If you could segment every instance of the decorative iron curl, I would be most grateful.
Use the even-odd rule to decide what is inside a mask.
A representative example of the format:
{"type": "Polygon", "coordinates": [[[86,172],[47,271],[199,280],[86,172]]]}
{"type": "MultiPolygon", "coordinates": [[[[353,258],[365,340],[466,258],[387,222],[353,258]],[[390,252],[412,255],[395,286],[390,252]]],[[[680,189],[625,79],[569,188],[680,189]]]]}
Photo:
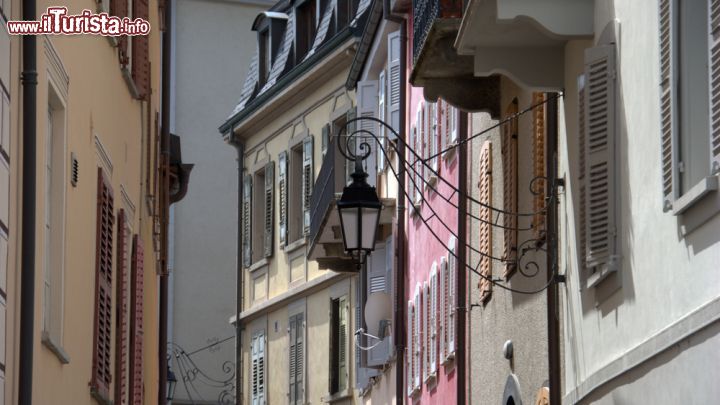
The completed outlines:
{"type": "Polygon", "coordinates": [[[349,160],[354,162],[358,160],[362,161],[366,159],[371,155],[372,148],[367,140],[372,139],[379,144],[381,141],[379,137],[371,131],[366,129],[360,128],[356,125],[351,125],[361,121],[372,121],[382,126],[388,131],[395,135],[395,137],[400,138],[400,135],[389,125],[383,121],[374,117],[357,117],[347,121],[339,130],[337,134],[338,138],[345,138],[345,143],[337,142],[338,149],[342,156],[349,160]],[[355,145],[354,140],[358,139],[362,140],[359,144],[355,145]],[[350,144],[354,145],[355,151],[350,149],[350,144]],[[362,153],[358,154],[356,149],[360,149],[362,153]],[[348,133],[351,128],[352,132],[348,133]]]}
{"type": "Polygon", "coordinates": [[[218,400],[219,404],[235,404],[235,383],[236,367],[234,363],[230,361],[225,361],[221,367],[223,376],[214,379],[201,369],[198,366],[188,353],[180,346],[173,342],[169,342],[170,349],[169,357],[174,357],[174,363],[176,371],[176,375],[180,376],[180,381],[182,382],[186,392],[192,401],[195,396],[202,400],[199,389],[194,385],[198,383],[213,388],[219,389],[218,400]]]}

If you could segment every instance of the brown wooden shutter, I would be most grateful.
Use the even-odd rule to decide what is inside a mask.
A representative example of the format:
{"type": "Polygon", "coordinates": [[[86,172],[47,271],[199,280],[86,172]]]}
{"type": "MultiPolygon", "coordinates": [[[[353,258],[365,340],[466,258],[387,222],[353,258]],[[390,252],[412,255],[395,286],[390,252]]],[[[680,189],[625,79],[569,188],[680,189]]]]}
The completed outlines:
{"type": "MultiPolygon", "coordinates": [[[[132,46],[131,71],[132,77],[138,92],[137,99],[147,99],[150,91],[150,73],[149,50],[149,35],[137,35],[132,37],[132,46]]],[[[149,20],[148,0],[133,0],[133,18],[141,18],[145,20],[149,20]]]]}
{"type": "Polygon", "coordinates": [[[673,22],[675,6],[671,0],[660,0],[659,9],[660,79],[661,142],[662,181],[663,199],[663,211],[671,211],[673,202],[678,194],[679,182],[675,163],[678,150],[676,109],[675,102],[675,68],[674,64],[675,46],[675,28],[673,22]]]}
{"type": "Polygon", "coordinates": [[[131,330],[130,340],[131,348],[130,377],[131,375],[130,394],[130,405],[143,405],[143,390],[144,386],[143,367],[143,308],[144,286],[144,254],[142,242],[137,234],[133,236],[133,245],[131,279],[132,294],[131,295],[131,320],[130,324],[131,330]]]}
{"type": "MultiPolygon", "coordinates": [[[[518,125],[517,118],[513,118],[502,126],[501,145],[503,176],[503,208],[507,213],[503,215],[504,237],[503,249],[504,269],[503,276],[507,279],[512,275],[517,266],[517,214],[518,209],[517,196],[518,181],[517,164],[517,155],[518,125]]],[[[518,112],[518,105],[516,99],[507,107],[505,118],[510,117],[518,112]]]]}
{"type": "Polygon", "coordinates": [[[271,257],[273,253],[274,225],[274,162],[270,161],[265,167],[265,177],[264,192],[265,198],[264,221],[264,257],[271,257]]]}
{"type": "MultiPolygon", "coordinates": [[[[110,14],[121,18],[128,17],[128,0],[110,0],[110,14]]],[[[129,60],[128,49],[128,35],[122,35],[117,37],[118,43],[118,52],[119,60],[121,65],[127,65],[129,60]]]]}
{"type": "Polygon", "coordinates": [[[546,111],[544,102],[546,98],[545,93],[538,93],[533,93],[533,103],[536,107],[533,111],[533,128],[532,147],[533,179],[536,179],[533,185],[533,210],[535,214],[533,217],[532,225],[535,238],[539,240],[544,238],[545,230],[545,214],[541,213],[546,203],[545,159],[546,115],[546,111]]]}
{"type": "Polygon", "coordinates": [[[96,235],[96,265],[95,304],[93,350],[93,361],[91,387],[103,398],[109,398],[109,388],[111,381],[111,348],[112,314],[112,293],[113,229],[114,220],[113,211],[114,198],[111,186],[102,169],[98,168],[97,198],[96,235]]]}
{"type": "Polygon", "coordinates": [[[491,146],[491,142],[486,140],[481,147],[479,159],[480,170],[479,190],[479,196],[480,202],[485,205],[480,207],[480,212],[479,216],[482,221],[480,224],[479,241],[479,251],[489,256],[481,257],[480,270],[482,277],[479,282],[480,296],[480,300],[484,303],[488,301],[491,296],[492,290],[492,262],[490,258],[492,242],[491,211],[490,207],[492,203],[491,196],[492,185],[491,146]]]}
{"type": "Polygon", "coordinates": [[[117,274],[116,297],[116,311],[115,366],[115,386],[114,399],[116,405],[126,405],[127,383],[128,329],[128,273],[127,269],[128,255],[128,236],[127,221],[124,210],[120,209],[117,216],[117,274]]]}
{"type": "Polygon", "coordinates": [[[710,0],[709,27],[709,50],[710,98],[710,121],[711,173],[714,174],[720,173],[720,0],[710,0]]]}

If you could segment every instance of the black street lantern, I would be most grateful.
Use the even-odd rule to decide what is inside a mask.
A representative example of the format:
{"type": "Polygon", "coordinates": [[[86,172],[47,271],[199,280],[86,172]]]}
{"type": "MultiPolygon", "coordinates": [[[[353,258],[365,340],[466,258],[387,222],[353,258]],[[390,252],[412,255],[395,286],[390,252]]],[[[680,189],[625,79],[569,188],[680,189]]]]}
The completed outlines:
{"type": "Polygon", "coordinates": [[[172,401],[174,397],[174,393],[177,381],[176,377],[174,373],[170,368],[168,365],[167,374],[167,399],[168,401],[172,401]]]}
{"type": "Polygon", "coordinates": [[[344,188],[342,196],[337,205],[339,213],[345,251],[350,253],[357,261],[358,267],[363,264],[367,254],[374,250],[376,234],[379,222],[382,206],[377,196],[375,188],[369,185],[366,181],[368,175],[362,168],[360,156],[355,158],[355,171],[351,176],[353,180],[352,184],[344,188]]]}

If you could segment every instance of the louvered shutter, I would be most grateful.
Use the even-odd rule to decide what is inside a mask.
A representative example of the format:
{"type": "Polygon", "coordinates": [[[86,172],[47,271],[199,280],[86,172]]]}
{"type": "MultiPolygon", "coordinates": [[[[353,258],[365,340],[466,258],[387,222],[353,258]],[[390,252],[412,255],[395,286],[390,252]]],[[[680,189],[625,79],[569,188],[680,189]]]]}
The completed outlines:
{"type": "Polygon", "coordinates": [[[142,242],[138,235],[134,235],[133,240],[132,277],[131,283],[133,288],[131,302],[131,343],[132,353],[130,375],[131,375],[130,398],[132,405],[143,405],[144,386],[143,365],[144,351],[143,347],[144,323],[144,252],[142,242]]]}
{"type": "MultiPolygon", "coordinates": [[[[388,123],[395,131],[399,133],[401,116],[400,105],[400,101],[403,96],[401,93],[401,58],[402,58],[400,46],[401,44],[400,31],[396,31],[388,34],[388,56],[387,60],[388,66],[388,107],[388,123]]],[[[388,134],[389,139],[395,139],[395,134],[388,134]]]]}
{"type": "Polygon", "coordinates": [[[303,171],[302,175],[303,179],[303,219],[304,235],[308,234],[310,230],[310,203],[312,195],[314,183],[313,159],[313,136],[311,135],[304,139],[303,144],[303,171]]]}
{"type": "MultiPolygon", "coordinates": [[[[149,35],[136,35],[132,37],[132,43],[131,74],[138,92],[137,99],[147,99],[150,92],[150,72],[149,49],[149,35]]],[[[149,20],[148,0],[133,0],[133,17],[143,19],[147,21],[149,20]]]]}
{"type": "Polygon", "coordinates": [[[330,126],[331,125],[327,124],[323,126],[321,134],[321,150],[323,158],[324,158],[327,152],[327,150],[330,144],[330,126]]]}
{"type": "MultiPolygon", "coordinates": [[[[389,294],[390,279],[388,278],[386,244],[379,246],[368,259],[367,274],[367,295],[369,298],[372,294],[381,293],[389,294]]],[[[367,351],[367,365],[373,367],[384,365],[389,354],[389,349],[390,337],[385,337],[382,328],[380,328],[381,333],[378,337],[384,338],[382,342],[372,339],[371,342],[378,345],[367,351]]],[[[366,325],[370,328],[378,325],[366,325]]]]}
{"type": "Polygon", "coordinates": [[[295,374],[296,388],[296,404],[305,404],[304,397],[304,345],[305,323],[304,314],[298,314],[296,321],[296,331],[297,329],[295,349],[296,367],[295,374]]]}
{"type": "Polygon", "coordinates": [[[338,391],[342,392],[347,389],[348,375],[347,345],[348,329],[348,304],[346,296],[339,299],[339,317],[338,338],[337,340],[339,345],[338,352],[338,391]]]}
{"type": "MultiPolygon", "coordinates": [[[[676,117],[677,111],[675,103],[676,98],[675,55],[675,29],[674,18],[676,7],[673,0],[660,0],[659,5],[660,14],[659,19],[660,69],[660,101],[661,123],[661,147],[663,206],[664,211],[671,211],[673,203],[678,194],[679,184],[678,174],[675,162],[677,161],[678,147],[677,129],[678,121],[676,117]]],[[[593,88],[590,79],[586,74],[589,88],[593,88]]],[[[592,136],[587,132],[588,137],[592,136]]]]}
{"type": "Polygon", "coordinates": [[[127,404],[126,398],[127,390],[128,336],[128,271],[127,267],[128,261],[128,237],[127,220],[124,210],[120,209],[117,215],[117,262],[116,311],[115,322],[116,326],[115,351],[115,371],[116,379],[115,383],[114,402],[118,405],[122,405],[127,404]]]}
{"type": "Polygon", "coordinates": [[[447,302],[448,306],[448,356],[450,357],[454,356],[455,350],[456,311],[456,304],[457,300],[456,293],[457,274],[459,270],[457,264],[457,259],[456,255],[457,250],[455,237],[451,237],[448,246],[449,250],[448,259],[448,298],[447,302]]]}
{"type": "Polygon", "coordinates": [[[111,185],[102,170],[98,168],[96,231],[96,268],[94,330],[92,377],[91,385],[103,398],[108,398],[111,379],[111,342],[112,320],[112,293],[113,229],[114,220],[113,209],[114,200],[111,185]]]}
{"type": "Polygon", "coordinates": [[[585,122],[586,202],[587,265],[594,270],[602,270],[605,266],[613,270],[616,265],[616,228],[615,218],[616,196],[615,173],[615,61],[614,46],[610,45],[586,49],[585,55],[585,74],[586,78],[585,101],[586,117],[585,122]]]}
{"type": "Polygon", "coordinates": [[[441,151],[444,151],[450,144],[450,129],[449,114],[450,106],[447,102],[443,100],[439,100],[438,103],[439,107],[440,125],[440,137],[441,141],[440,146],[441,151]]]}
{"type": "Polygon", "coordinates": [[[265,165],[264,204],[264,257],[271,257],[273,253],[274,225],[274,162],[272,161],[265,165]]]}
{"type": "Polygon", "coordinates": [[[545,124],[546,120],[545,100],[545,93],[533,93],[533,105],[537,105],[533,112],[533,126],[532,149],[533,178],[537,179],[533,185],[533,211],[535,212],[532,225],[535,238],[539,240],[544,238],[545,230],[545,215],[541,212],[546,204],[545,200],[546,194],[545,169],[545,145],[546,129],[545,124]]]}
{"type": "Polygon", "coordinates": [[[288,214],[288,195],[287,182],[288,154],[285,150],[279,154],[278,161],[279,168],[278,169],[279,173],[278,177],[279,201],[279,232],[280,246],[286,246],[288,242],[287,234],[288,214]]]}
{"type": "Polygon", "coordinates": [[[265,398],[266,393],[265,392],[266,379],[265,366],[265,347],[266,341],[264,332],[258,336],[257,371],[257,405],[263,405],[266,403],[265,398]]]}
{"type": "Polygon", "coordinates": [[[423,284],[422,295],[422,339],[423,361],[423,381],[425,382],[429,379],[430,373],[430,361],[431,357],[430,350],[430,340],[431,332],[429,328],[430,326],[430,288],[429,284],[426,280],[423,284]]]}
{"type": "Polygon", "coordinates": [[[439,172],[439,158],[436,156],[439,151],[439,137],[438,116],[439,112],[438,107],[438,103],[430,103],[428,108],[429,118],[428,116],[429,129],[428,133],[429,139],[429,157],[434,156],[429,162],[433,171],[436,173],[431,176],[437,176],[439,172]]]}
{"type": "Polygon", "coordinates": [[[430,103],[423,102],[422,117],[422,134],[421,138],[422,146],[422,157],[423,161],[422,168],[422,175],[424,180],[423,184],[423,188],[428,185],[431,175],[430,169],[432,164],[428,159],[430,155],[430,145],[431,129],[430,110],[431,106],[430,103]]]}
{"type": "Polygon", "coordinates": [[[414,331],[414,343],[413,347],[414,357],[414,388],[416,389],[421,386],[421,373],[422,363],[421,359],[422,355],[421,330],[422,307],[421,302],[421,287],[419,283],[416,286],[414,298],[414,306],[415,308],[414,313],[415,317],[414,322],[415,322],[414,331]]]}
{"type": "MultiPolygon", "coordinates": [[[[378,136],[378,126],[377,122],[370,120],[358,120],[360,130],[365,131],[361,133],[361,137],[356,146],[355,154],[360,155],[367,152],[361,145],[366,144],[370,147],[370,156],[366,159],[362,161],[363,167],[368,176],[367,181],[369,185],[376,186],[377,180],[377,172],[375,166],[377,160],[375,154],[377,149],[377,142],[371,134],[378,136]]],[[[357,111],[358,117],[365,118],[378,118],[378,81],[360,81],[357,86],[357,111]]]]}
{"type": "MultiPolygon", "coordinates": [[[[385,126],[379,125],[379,130],[377,134],[380,140],[381,148],[376,148],[377,168],[378,173],[382,172],[385,168],[386,154],[389,152],[387,148],[387,138],[386,140],[387,132],[385,126]]],[[[386,81],[385,70],[380,72],[378,82],[378,118],[383,122],[385,122],[386,116],[386,81]]]]}
{"type": "Polygon", "coordinates": [[[447,320],[448,316],[448,286],[447,277],[448,273],[447,268],[447,258],[443,255],[440,262],[439,285],[439,353],[440,363],[444,363],[447,357],[448,347],[448,332],[447,334],[448,322],[447,320]]]}
{"type": "Polygon", "coordinates": [[[458,137],[458,115],[459,111],[453,106],[449,106],[449,110],[448,112],[450,124],[450,144],[456,144],[458,137]]]}
{"type": "Polygon", "coordinates": [[[437,263],[433,262],[430,275],[430,326],[428,330],[430,334],[430,347],[429,351],[430,355],[430,374],[434,375],[437,370],[438,325],[437,319],[438,309],[438,286],[437,263]]]}
{"type": "Polygon", "coordinates": [[[414,309],[413,302],[409,300],[407,303],[407,323],[406,346],[406,351],[407,367],[405,371],[405,376],[407,388],[407,395],[411,397],[414,386],[414,345],[414,309]]]}
{"type": "Polygon", "coordinates": [[[296,403],[296,386],[297,366],[296,351],[297,329],[296,317],[292,316],[289,321],[288,335],[289,341],[289,395],[289,403],[293,405],[296,403]]]}
{"type": "Polygon", "coordinates": [[[586,200],[586,181],[585,177],[586,163],[586,149],[585,145],[586,141],[586,136],[585,134],[586,128],[585,124],[586,120],[585,95],[585,75],[578,76],[578,147],[579,151],[578,168],[579,200],[579,210],[578,229],[579,239],[577,248],[579,253],[578,256],[580,270],[585,272],[586,268],[587,244],[586,209],[587,205],[586,200]]]}
{"type": "Polygon", "coordinates": [[[709,81],[710,85],[710,145],[711,173],[714,174],[720,173],[720,0],[710,0],[709,19],[709,71],[710,77],[709,81]]]}
{"type": "Polygon", "coordinates": [[[251,216],[252,198],[252,175],[245,175],[243,181],[243,193],[242,210],[243,232],[242,238],[243,252],[243,263],[245,267],[249,267],[252,263],[252,243],[251,245],[252,237],[252,220],[251,216]]]}
{"type": "MultiPolygon", "coordinates": [[[[518,148],[517,141],[518,136],[517,127],[517,118],[514,118],[502,125],[501,144],[502,163],[503,173],[503,208],[507,213],[503,214],[503,251],[504,267],[503,276],[508,279],[517,267],[517,241],[518,237],[517,228],[517,218],[518,204],[517,193],[518,187],[517,152],[518,148]]],[[[506,111],[506,118],[518,113],[518,105],[516,100],[509,105],[506,111]]],[[[480,173],[484,173],[491,170],[491,166],[488,166],[487,170],[480,173]]]]}
{"type": "Polygon", "coordinates": [[[487,255],[481,257],[480,270],[481,278],[479,283],[480,293],[480,300],[484,303],[488,301],[492,292],[492,260],[490,259],[492,242],[491,211],[490,207],[492,204],[491,196],[492,184],[492,163],[491,156],[492,150],[490,141],[485,141],[481,147],[479,159],[479,200],[483,204],[480,208],[479,218],[481,219],[479,237],[479,249],[482,254],[487,255]]]}
{"type": "MultiPolygon", "coordinates": [[[[121,18],[128,17],[128,0],[110,0],[110,14],[117,17],[121,18]]],[[[118,44],[119,60],[121,65],[125,65],[129,62],[128,45],[128,35],[122,35],[117,37],[118,44]]]]}
{"type": "Polygon", "coordinates": [[[259,370],[258,366],[259,366],[258,362],[259,344],[258,345],[259,336],[255,335],[252,339],[251,346],[251,395],[252,405],[258,405],[258,388],[259,376],[258,372],[259,370]]]}

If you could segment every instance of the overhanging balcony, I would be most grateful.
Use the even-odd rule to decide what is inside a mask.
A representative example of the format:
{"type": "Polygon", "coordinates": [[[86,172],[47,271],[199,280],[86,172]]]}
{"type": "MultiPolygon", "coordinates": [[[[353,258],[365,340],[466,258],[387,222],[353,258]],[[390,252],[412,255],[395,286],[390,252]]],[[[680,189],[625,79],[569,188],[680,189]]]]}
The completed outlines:
{"type": "MultiPolygon", "coordinates": [[[[356,265],[352,258],[345,254],[339,216],[336,203],[340,198],[347,181],[345,166],[346,159],[338,151],[334,141],[329,146],[319,173],[316,179],[310,205],[310,227],[309,238],[310,244],[308,259],[317,261],[320,269],[328,269],[338,272],[356,272],[356,265]]],[[[394,214],[395,199],[380,198],[383,207],[380,217],[380,228],[377,233],[377,241],[385,240],[390,232],[394,214]]]]}
{"type": "Polygon", "coordinates": [[[425,98],[434,101],[441,97],[452,104],[468,111],[486,111],[495,116],[499,116],[499,77],[475,77],[473,56],[459,55],[455,50],[454,45],[463,17],[463,0],[413,0],[413,67],[409,80],[414,86],[423,87],[425,98]],[[478,92],[481,87],[484,91],[478,92]]]}

